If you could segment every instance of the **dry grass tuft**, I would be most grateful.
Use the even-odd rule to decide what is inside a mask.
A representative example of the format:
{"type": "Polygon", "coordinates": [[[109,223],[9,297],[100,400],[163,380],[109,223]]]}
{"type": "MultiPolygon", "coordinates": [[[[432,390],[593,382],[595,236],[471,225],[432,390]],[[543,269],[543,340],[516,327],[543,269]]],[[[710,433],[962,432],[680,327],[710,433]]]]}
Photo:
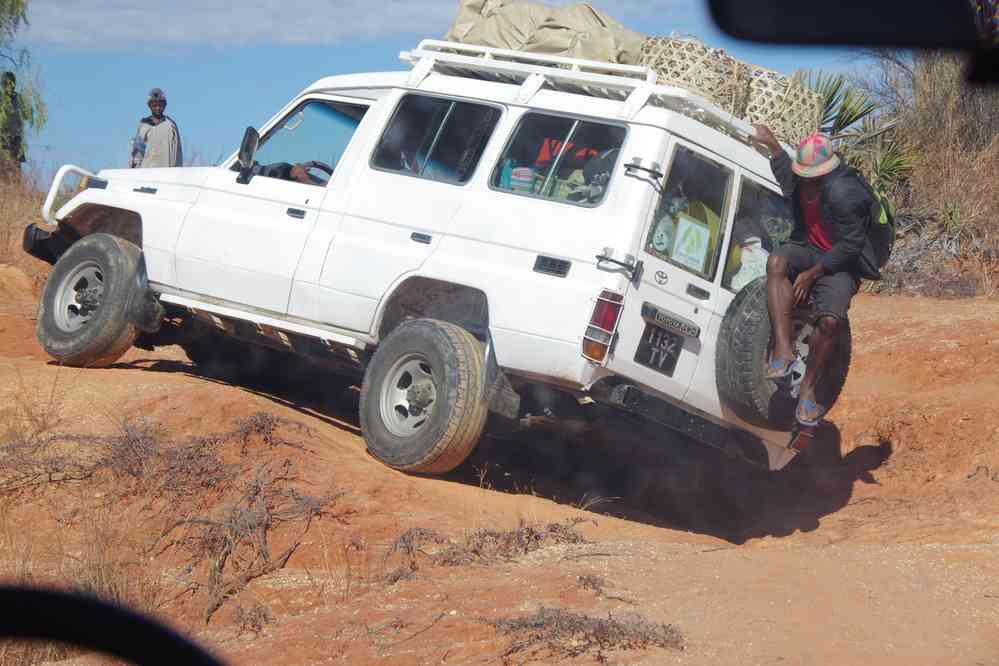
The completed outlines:
{"type": "Polygon", "coordinates": [[[0,213],[0,263],[16,264],[15,259],[20,259],[24,255],[20,248],[21,237],[24,227],[31,222],[38,222],[40,215],[40,211],[44,198],[42,193],[27,185],[11,183],[0,180],[0,199],[3,203],[0,213]]]}
{"type": "Polygon", "coordinates": [[[459,566],[479,562],[511,561],[548,546],[567,544],[585,544],[590,543],[576,530],[576,526],[585,520],[576,518],[560,523],[550,523],[544,526],[522,522],[519,527],[512,530],[501,531],[486,529],[476,530],[465,537],[463,541],[453,544],[437,557],[437,562],[445,566],[459,566]]]}
{"type": "Polygon", "coordinates": [[[606,590],[606,580],[603,576],[589,575],[581,575],[577,577],[577,584],[582,589],[592,591],[601,596],[606,590]]]}
{"type": "Polygon", "coordinates": [[[33,641],[0,640],[0,666],[32,666],[64,661],[80,653],[66,644],[33,641]]]}
{"type": "Polygon", "coordinates": [[[141,544],[133,536],[137,531],[126,517],[112,514],[110,510],[104,509],[84,518],[79,531],[81,538],[77,554],[65,553],[68,563],[62,574],[70,588],[93,596],[105,601],[149,614],[158,609],[167,594],[168,583],[149,567],[148,560],[143,556],[141,544]]]}
{"type": "Polygon", "coordinates": [[[233,620],[238,628],[238,637],[248,633],[253,633],[254,637],[258,636],[266,626],[275,622],[275,619],[269,608],[259,603],[255,603],[247,606],[237,604],[233,613],[233,620]]]}
{"type": "Polygon", "coordinates": [[[598,663],[608,662],[607,652],[639,650],[654,648],[683,650],[685,642],[682,633],[672,625],[651,622],[636,614],[609,615],[605,618],[593,617],[555,608],[542,607],[530,617],[482,621],[493,626],[501,635],[513,636],[513,641],[502,654],[503,659],[508,662],[516,655],[519,660],[540,660],[557,661],[591,655],[598,663]]]}
{"type": "Polygon", "coordinates": [[[412,578],[419,569],[420,558],[426,559],[434,566],[454,567],[475,564],[490,564],[506,561],[512,561],[543,548],[565,544],[586,544],[591,543],[575,529],[585,519],[576,519],[544,525],[522,522],[517,528],[505,531],[486,529],[476,530],[457,540],[446,537],[436,530],[425,528],[412,528],[399,536],[385,554],[383,568],[393,556],[399,556],[402,562],[400,566],[389,571],[385,579],[390,584],[412,578]]]}
{"type": "Polygon", "coordinates": [[[316,434],[302,423],[277,416],[267,412],[257,412],[250,416],[237,420],[235,429],[232,435],[240,440],[244,447],[248,444],[251,438],[258,437],[269,447],[285,446],[302,450],[306,450],[302,443],[288,440],[281,436],[280,429],[292,430],[302,435],[312,436],[316,434]]]}

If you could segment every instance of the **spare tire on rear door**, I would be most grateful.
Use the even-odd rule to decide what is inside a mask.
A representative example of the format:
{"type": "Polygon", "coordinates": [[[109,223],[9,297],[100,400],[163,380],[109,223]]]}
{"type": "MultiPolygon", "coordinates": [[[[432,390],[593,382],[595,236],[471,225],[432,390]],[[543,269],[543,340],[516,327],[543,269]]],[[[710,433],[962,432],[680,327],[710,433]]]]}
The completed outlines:
{"type": "MultiPolygon", "coordinates": [[[[787,431],[793,428],[797,389],[803,377],[808,356],[808,342],[812,329],[810,309],[797,309],[792,315],[792,338],[798,357],[793,367],[793,375],[780,386],[764,377],[764,367],[770,355],[772,330],[767,306],[766,277],[761,277],[748,285],[738,293],[725,314],[717,341],[716,360],[716,379],[720,395],[724,403],[748,423],[762,427],[787,431]]],[[[848,320],[842,328],[828,365],[816,388],[818,402],[831,408],[841,393],[849,369],[852,347],[850,327],[848,320]]]]}

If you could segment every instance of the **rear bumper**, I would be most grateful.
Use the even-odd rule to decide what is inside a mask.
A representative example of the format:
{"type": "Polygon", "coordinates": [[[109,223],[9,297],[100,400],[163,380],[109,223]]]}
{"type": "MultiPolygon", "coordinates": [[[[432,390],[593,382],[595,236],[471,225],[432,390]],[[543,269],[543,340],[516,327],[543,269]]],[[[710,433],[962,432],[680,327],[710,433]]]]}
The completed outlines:
{"type": "Polygon", "coordinates": [[[635,385],[623,381],[619,378],[608,378],[593,385],[589,395],[596,401],[636,415],[671,429],[763,469],[778,470],[787,465],[797,452],[764,439],[748,431],[733,427],[725,427],[706,416],[658,397],[635,385]]]}

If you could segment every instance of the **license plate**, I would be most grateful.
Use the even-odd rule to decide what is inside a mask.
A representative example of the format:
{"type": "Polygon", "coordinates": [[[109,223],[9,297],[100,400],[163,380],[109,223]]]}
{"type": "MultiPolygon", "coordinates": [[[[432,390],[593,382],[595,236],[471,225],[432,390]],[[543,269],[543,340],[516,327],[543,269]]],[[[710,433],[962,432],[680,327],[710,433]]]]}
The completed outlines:
{"type": "Polygon", "coordinates": [[[684,338],[653,325],[646,324],[645,330],[636,351],[635,361],[640,364],[651,368],[668,376],[672,376],[683,346],[684,338]]]}

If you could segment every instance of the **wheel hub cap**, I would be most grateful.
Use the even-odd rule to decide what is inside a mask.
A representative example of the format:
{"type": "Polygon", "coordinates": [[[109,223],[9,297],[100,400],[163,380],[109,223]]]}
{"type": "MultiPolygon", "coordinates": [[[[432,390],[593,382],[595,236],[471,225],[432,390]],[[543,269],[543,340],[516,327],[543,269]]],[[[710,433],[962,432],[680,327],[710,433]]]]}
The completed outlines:
{"type": "Polygon", "coordinates": [[[429,360],[421,354],[413,353],[400,358],[390,369],[380,391],[380,412],[384,425],[396,437],[411,437],[422,431],[437,407],[437,388],[429,360]]]}
{"type": "Polygon", "coordinates": [[[69,272],[58,288],[53,316],[57,327],[66,332],[76,332],[88,323],[102,305],[104,293],[104,275],[101,267],[95,261],[85,261],[69,272]]]}

